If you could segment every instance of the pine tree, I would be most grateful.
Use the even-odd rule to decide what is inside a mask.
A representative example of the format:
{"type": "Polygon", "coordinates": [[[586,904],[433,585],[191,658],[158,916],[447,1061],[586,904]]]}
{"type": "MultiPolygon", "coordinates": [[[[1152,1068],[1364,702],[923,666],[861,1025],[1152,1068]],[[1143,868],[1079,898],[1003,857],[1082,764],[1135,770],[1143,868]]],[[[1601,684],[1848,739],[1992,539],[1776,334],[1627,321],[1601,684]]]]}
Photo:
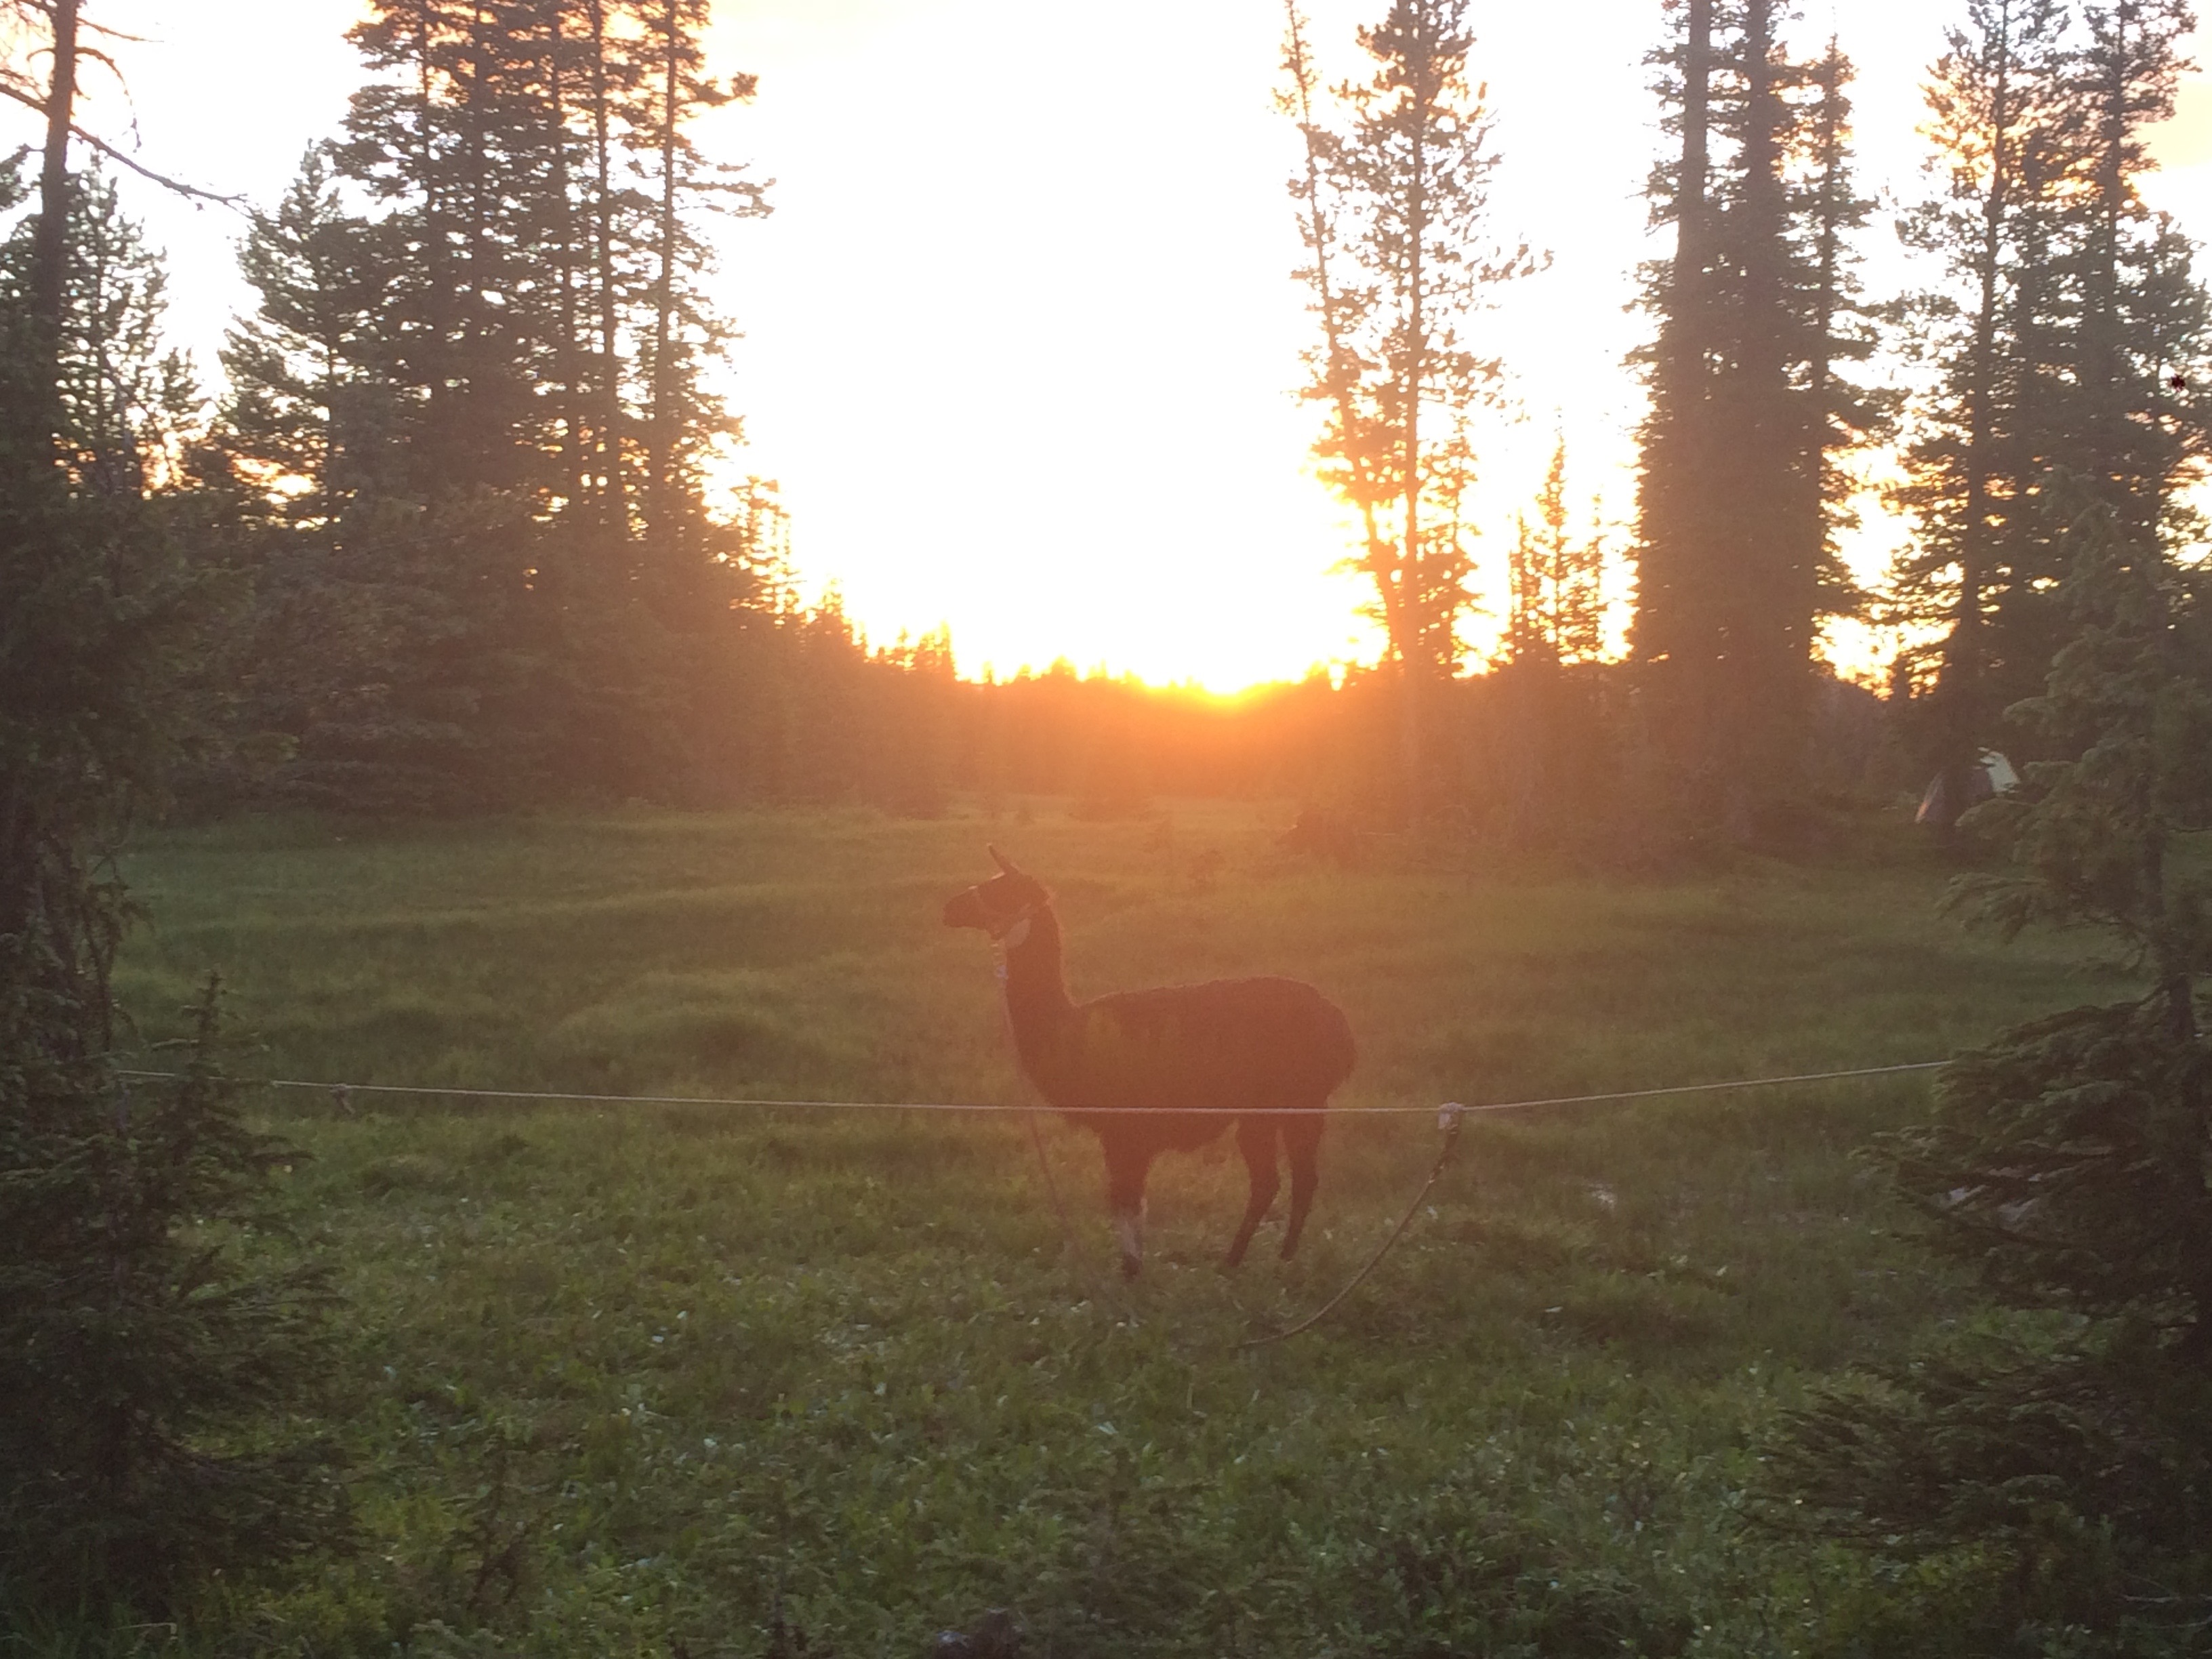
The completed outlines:
{"type": "Polygon", "coordinates": [[[300,1155],[276,1139],[248,1129],[222,1069],[218,986],[211,978],[195,1010],[196,1030],[176,1082],[131,1085],[114,1075],[105,1054],[76,1053],[82,1022],[37,1006],[19,978],[8,975],[0,1039],[10,1063],[0,1098],[0,1221],[10,1243],[0,1262],[0,1607],[76,1616],[110,1606],[166,1618],[200,1585],[338,1544],[346,1534],[346,1508],[330,1442],[288,1421],[328,1372],[329,1272],[311,1261],[276,1268],[246,1266],[238,1246],[241,1231],[282,1237],[287,1227],[270,1177],[300,1155]]]}
{"type": "Polygon", "coordinates": [[[312,162],[279,211],[258,222],[245,258],[262,304],[234,337],[224,435],[234,469],[262,489],[277,533],[264,546],[242,714],[287,760],[272,785],[294,798],[411,809],[526,800],[556,793],[669,793],[730,747],[716,736],[747,678],[730,667],[744,630],[732,612],[753,590],[748,516],[708,510],[708,463],[738,429],[707,374],[732,333],[706,299],[702,210],[765,210],[758,185],[697,154],[689,128],[701,112],[750,94],[750,78],[710,79],[701,49],[707,10],[694,0],[380,0],[352,33],[373,78],[355,97],[343,140],[312,162]],[[320,477],[325,511],[308,507],[296,481],[320,477]]]}
{"type": "MultiPolygon", "coordinates": [[[[174,704],[205,592],[179,553],[195,515],[175,459],[189,398],[179,362],[159,347],[161,271],[101,179],[70,168],[79,6],[52,6],[49,130],[36,213],[0,246],[0,1604],[52,1619],[118,1607],[159,1615],[212,1571],[249,1571],[331,1537],[337,1513],[329,1488],[304,1478],[323,1457],[273,1421],[314,1356],[314,1302],[306,1279],[242,1268],[226,1235],[265,1212],[265,1176],[280,1150],[244,1131],[214,1069],[212,989],[187,1078],[177,1089],[137,1096],[118,1072],[111,966],[131,913],[112,856],[131,810],[157,794],[178,734],[174,704]]],[[[27,195],[13,165],[0,173],[0,205],[27,195]]]]}
{"type": "Polygon", "coordinates": [[[1516,517],[1516,538],[1508,557],[1510,607],[1489,702],[1493,754],[1484,769],[1498,804],[1500,832],[1508,843],[1557,849],[1583,838],[1607,815],[1601,779],[1611,745],[1603,728],[1600,689],[1591,672],[1605,652],[1604,538],[1596,526],[1582,539],[1571,530],[1565,438],[1560,437],[1534,501],[1534,522],[1525,513],[1516,517]]]}
{"type": "Polygon", "coordinates": [[[221,439],[224,451],[280,522],[335,528],[365,493],[378,495],[387,489],[388,448],[405,416],[384,368],[380,326],[387,276],[366,227],[341,202],[327,148],[318,144],[305,155],[298,174],[275,213],[254,213],[240,257],[242,272],[259,296],[258,312],[234,324],[222,358],[228,386],[222,410],[221,439]]]}
{"type": "Polygon", "coordinates": [[[1833,46],[1812,64],[1792,62],[1776,31],[1783,11],[1772,0],[1718,11],[1706,0],[1685,0],[1677,38],[1655,57],[1663,109],[1680,149],[1652,179],[1653,219],[1675,227],[1674,255],[1647,270],[1646,304],[1657,320],[1656,337],[1644,355],[1652,392],[1642,441],[1634,654],[1654,667],[1661,745],[1692,811],[1742,836],[1792,804],[1798,791],[1817,624],[1857,605],[1834,552],[1849,483],[1834,458],[1883,435],[1885,400],[1851,382],[1844,368],[1870,352],[1873,313],[1856,295],[1849,240],[1870,210],[1850,184],[1848,64],[1833,46]]]}
{"type": "Polygon", "coordinates": [[[1505,659],[1516,665],[1570,665],[1598,660],[1604,650],[1603,538],[1595,531],[1588,539],[1577,541],[1570,530],[1566,482],[1566,445],[1560,436],[1535,501],[1536,524],[1532,526],[1525,514],[1516,518],[1516,542],[1508,555],[1509,613],[1504,643],[1505,659]]]}
{"type": "Polygon", "coordinates": [[[1401,688],[1401,763],[1408,804],[1418,811],[1431,763],[1426,712],[1462,655],[1457,625],[1473,602],[1471,535],[1463,511],[1476,469],[1474,417],[1496,399],[1502,365],[1475,349],[1471,325],[1494,287],[1536,268],[1528,247],[1496,245],[1488,227],[1488,179],[1498,163],[1484,88],[1469,81],[1467,0],[1395,0],[1384,17],[1357,36],[1376,66],[1371,77],[1335,89],[1340,125],[1332,125],[1318,106],[1319,84],[1296,4],[1287,4],[1285,111],[1296,118],[1306,143],[1307,167],[1291,184],[1310,264],[1304,270],[1322,340],[1308,356],[1308,397],[1323,406],[1326,428],[1314,448],[1326,481],[1361,514],[1365,546],[1348,564],[1369,575],[1401,688]]]}
{"type": "Polygon", "coordinates": [[[1799,307],[1804,327],[1803,404],[1809,429],[1803,434],[1800,476],[1807,497],[1793,515],[1805,546],[1797,557],[1798,592],[1792,604],[1815,620],[1864,616],[1871,599],[1844,565],[1838,538],[1859,524],[1851,502],[1859,483],[1846,459],[1893,440],[1902,399],[1896,389],[1867,379],[1875,357],[1900,315],[1894,302],[1870,302],[1859,279],[1854,238],[1868,226],[1877,204],[1856,190],[1850,151],[1853,67],[1832,38],[1822,56],[1802,71],[1812,96],[1804,118],[1803,175],[1797,187],[1799,307]]]}
{"type": "Polygon", "coordinates": [[[1915,412],[1917,434],[1905,453],[1910,479],[1893,495],[1918,520],[1917,544],[1892,575],[1892,599],[1917,621],[1950,620],[1927,748],[1950,782],[1949,799],[1966,799],[1960,787],[1990,720],[1983,634],[2000,548],[2031,499],[2021,477],[2020,405],[2026,385],[2012,274],[2028,217],[2047,210],[2052,171],[2039,160],[2051,142],[2063,13],[2056,0],[1975,0],[1931,73],[1927,94],[1944,195],[1919,207],[1903,225],[1909,244],[1944,257],[1954,291],[1922,296],[1917,306],[1918,342],[1938,355],[1943,378],[1938,395],[1915,412]]]}
{"type": "Polygon", "coordinates": [[[1941,1079],[1936,1121],[1893,1139],[1889,1152],[1902,1193],[1928,1218],[1932,1243],[1972,1264],[2013,1319],[1990,1335],[1952,1344],[1866,1387],[1844,1387],[1799,1418],[1778,1460],[1790,1512],[1889,1559],[1917,1562],[1942,1597],[1909,1610],[1962,1651],[2041,1651],[2096,1632],[2100,1652],[2182,1652],[2212,1611],[2212,1393],[2205,1363],[2212,1350],[2212,1055],[2198,1022],[2199,980],[2212,966],[2212,887],[2192,847],[2212,825],[2212,592],[2201,568],[2181,570],[2082,485],[2077,516],[2063,539],[2077,562],[2062,598],[2078,630],[2052,661],[2045,693],[2017,711],[2054,759],[2032,765],[2024,791],[1984,805],[1970,821],[2010,842],[2012,869],[1961,881],[1957,897],[2013,933],[2034,921],[2097,927],[2126,948],[2149,982],[2141,998],[2035,1019],[1954,1062],[1941,1079]]]}
{"type": "Polygon", "coordinates": [[[2163,1],[2084,9],[2075,38],[2066,32],[2075,14],[2051,0],[1980,0],[1935,68],[1929,90],[1936,170],[1946,190],[1907,222],[1913,243],[1945,261],[1946,285],[1917,301],[1917,349],[1939,365],[1940,383],[1917,410],[1899,501],[1916,520],[1916,543],[1892,574],[1893,600],[1900,617],[1945,629],[1929,696],[1916,703],[1919,745],[1929,763],[1955,780],[1997,736],[2002,710],[2039,686],[2069,624],[2055,594],[2068,572],[2051,493],[2063,478],[2088,483],[2131,536],[2186,534],[2188,514],[2178,487],[2204,454],[2203,422],[2188,391],[2210,350],[2204,290],[2191,273],[2188,246],[2140,202],[2144,126],[2170,112],[2186,8],[2163,1]]]}

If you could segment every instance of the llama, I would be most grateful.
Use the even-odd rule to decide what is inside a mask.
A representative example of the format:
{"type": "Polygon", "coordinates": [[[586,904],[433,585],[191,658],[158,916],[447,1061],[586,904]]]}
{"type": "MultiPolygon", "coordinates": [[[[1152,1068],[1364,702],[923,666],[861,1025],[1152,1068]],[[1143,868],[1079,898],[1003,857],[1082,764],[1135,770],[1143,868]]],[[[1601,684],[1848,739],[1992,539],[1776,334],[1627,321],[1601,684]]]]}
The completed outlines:
{"type": "Polygon", "coordinates": [[[1291,1206],[1280,1255],[1293,1255],[1316,1191],[1318,1152],[1328,1098],[1352,1070],[1355,1044],[1344,1014],[1309,984],[1282,978],[1248,978],[1115,994],[1079,1004],[1071,1000],[1063,975],[1061,933],[1048,890],[991,848],[1000,874],[955,895],[944,908],[945,926],[983,929],[1000,949],[1006,1010],[1020,1066],[1048,1103],[1100,1138],[1124,1276],[1140,1271],[1146,1181],[1152,1161],[1162,1152],[1196,1150],[1234,1126],[1250,1180],[1247,1207],[1225,1261],[1237,1267],[1278,1192],[1277,1143],[1288,1153],[1291,1206]]]}

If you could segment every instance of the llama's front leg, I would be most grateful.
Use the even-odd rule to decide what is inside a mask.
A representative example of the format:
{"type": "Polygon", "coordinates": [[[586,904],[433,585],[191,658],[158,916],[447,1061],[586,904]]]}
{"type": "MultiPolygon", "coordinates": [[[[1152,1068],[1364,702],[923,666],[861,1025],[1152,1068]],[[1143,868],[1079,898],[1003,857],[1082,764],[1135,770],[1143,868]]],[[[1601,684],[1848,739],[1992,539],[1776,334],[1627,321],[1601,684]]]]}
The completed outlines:
{"type": "Polygon", "coordinates": [[[1225,1266],[1232,1269],[1241,1263],[1259,1224],[1270,1208],[1279,1187],[1275,1150],[1276,1129],[1273,1117],[1255,1115],[1238,1120],[1237,1139],[1248,1169],[1249,1189],[1247,1210],[1225,1258],[1225,1266]]]}
{"type": "Polygon", "coordinates": [[[1142,1224],[1145,1210],[1145,1189],[1151,1155],[1148,1150],[1109,1139],[1105,1144],[1109,1206],[1121,1254],[1121,1272],[1126,1278],[1138,1275],[1143,1261],[1142,1224]]]}
{"type": "Polygon", "coordinates": [[[1289,1222],[1279,1254],[1288,1260],[1296,1250],[1318,1186],[1318,1150],[1325,1120],[1318,1109],[1310,1115],[1286,1115],[1281,1119],[1285,1146],[1291,1170],[1291,1194],[1289,1222]]]}

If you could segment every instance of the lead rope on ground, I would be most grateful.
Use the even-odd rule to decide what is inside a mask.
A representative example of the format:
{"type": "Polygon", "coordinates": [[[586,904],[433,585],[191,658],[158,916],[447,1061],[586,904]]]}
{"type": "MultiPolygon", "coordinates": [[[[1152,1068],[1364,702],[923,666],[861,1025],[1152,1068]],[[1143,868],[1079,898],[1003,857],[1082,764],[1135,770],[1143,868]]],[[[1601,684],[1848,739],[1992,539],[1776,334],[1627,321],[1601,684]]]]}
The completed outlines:
{"type": "Polygon", "coordinates": [[[1403,1235],[1441,1176],[1455,1147],[1465,1116],[1472,1109],[1458,1103],[1448,1103],[1438,1109],[1438,1123],[1443,1137],[1438,1153],[1427,1178],[1383,1244],[1351,1280],[1306,1319],[1286,1329],[1249,1339],[1237,1345],[1237,1352],[1285,1340],[1312,1328],[1355,1291],[1373,1272],[1403,1235]]]}

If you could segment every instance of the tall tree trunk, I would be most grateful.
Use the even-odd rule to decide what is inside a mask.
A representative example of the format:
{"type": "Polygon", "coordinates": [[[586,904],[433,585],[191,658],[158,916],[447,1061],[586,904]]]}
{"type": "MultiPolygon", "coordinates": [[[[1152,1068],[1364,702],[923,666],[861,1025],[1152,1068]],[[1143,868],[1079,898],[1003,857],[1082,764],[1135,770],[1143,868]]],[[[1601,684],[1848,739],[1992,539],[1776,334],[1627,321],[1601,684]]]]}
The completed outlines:
{"type": "Polygon", "coordinates": [[[492,179],[487,139],[499,117],[495,103],[492,31],[485,6],[479,1],[470,7],[466,79],[460,91],[466,188],[466,256],[459,295],[457,426],[444,437],[471,456],[468,471],[477,478],[494,477],[505,483],[504,469],[490,466],[490,435],[497,430],[504,412],[484,408],[493,377],[487,372],[495,355],[488,341],[485,292],[491,275],[490,226],[496,180],[492,179]]]}
{"type": "Polygon", "coordinates": [[[2130,29],[2136,9],[2124,1],[2110,14],[2111,35],[2101,55],[2104,71],[2094,90],[2097,134],[2093,237],[2083,287],[2081,374],[2092,428],[2085,447],[2100,491],[2132,534],[2152,534],[2154,514],[2130,488],[2129,401],[2122,359],[2124,324],[2120,313],[2122,226],[2130,202],[2124,157],[2132,127],[2130,29]]]}
{"type": "Polygon", "coordinates": [[[592,92],[595,176],[592,234],[599,302],[598,427],[601,470],[599,520],[603,532],[616,545],[626,544],[629,535],[629,514],[623,451],[618,294],[614,265],[615,212],[611,179],[611,90],[608,82],[605,0],[586,0],[592,45],[592,92]]]}
{"type": "MultiPolygon", "coordinates": [[[[63,436],[60,360],[64,327],[70,185],[69,151],[76,85],[79,0],[55,0],[52,9],[52,66],[46,107],[46,125],[39,216],[33,232],[31,283],[33,354],[25,402],[35,406],[15,411],[24,447],[17,463],[29,474],[11,488],[22,490],[13,532],[33,538],[34,548],[45,540],[34,514],[40,488],[56,476],[39,458],[53,458],[63,436]]],[[[39,927],[42,884],[51,852],[41,823],[35,781],[12,766],[0,766],[0,939],[20,938],[39,927]]]]}
{"type": "Polygon", "coordinates": [[[588,499],[587,457],[588,437],[576,291],[577,217],[569,161],[568,110],[566,83],[568,46],[564,27],[566,0],[555,0],[550,9],[547,79],[556,191],[558,202],[558,327],[557,371],[561,380],[566,501],[563,515],[572,528],[584,520],[588,499]]]}
{"type": "Polygon", "coordinates": [[[1818,118],[1817,153],[1820,169],[1817,205],[1816,288],[1806,379],[1807,405],[1804,451],[1801,463],[1804,471],[1802,565],[1796,572],[1797,598],[1809,618],[1817,607],[1820,574],[1827,547],[1826,458],[1832,442],[1831,406],[1835,320],[1840,303],[1842,217],[1844,212],[1843,96],[1844,64],[1838,43],[1832,37],[1818,73],[1821,92],[1818,118]]]}
{"type": "Polygon", "coordinates": [[[648,482],[651,523],[665,555],[673,550],[675,535],[673,461],[674,437],[678,411],[674,408],[676,381],[672,358],[675,340],[675,274],[678,254],[678,126],[682,99],[678,0],[663,0],[665,62],[660,132],[661,197],[657,229],[658,267],[654,295],[654,350],[649,432],[648,482]]]}
{"type": "Polygon", "coordinates": [[[1789,382],[1790,302],[1784,273],[1788,216],[1780,140],[1783,111],[1774,64],[1774,0],[1747,0],[1744,12],[1743,191],[1736,246],[1741,270],[1741,354],[1731,403],[1737,506],[1729,537],[1734,592],[1723,599],[1723,706],[1714,712],[1723,805],[1732,834],[1741,840],[1754,832],[1759,808],[1794,793],[1805,668],[1809,659],[1813,605],[1802,600],[1791,575],[1800,541],[1790,521],[1800,498],[1793,475],[1799,410],[1789,382]]]}
{"type": "Polygon", "coordinates": [[[441,445],[452,429],[453,381],[451,356],[454,319],[449,270],[452,254],[447,241],[445,193],[436,156],[437,106],[434,92],[435,9],[439,0],[416,0],[416,152],[414,159],[422,194],[425,305],[426,361],[416,369],[416,379],[428,388],[428,428],[441,445]]]}
{"type": "MultiPolygon", "coordinates": [[[[1313,99],[1316,76],[1306,48],[1304,18],[1294,0],[1285,0],[1287,65],[1294,76],[1296,110],[1304,145],[1305,170],[1301,194],[1306,218],[1305,234],[1314,258],[1313,276],[1325,350],[1325,384],[1336,415],[1342,461],[1350,477],[1350,491],[1361,515],[1367,568],[1377,572],[1384,571],[1389,550],[1377,507],[1383,495],[1370,440],[1355,393],[1358,370],[1346,346],[1331,263],[1336,233],[1322,169],[1319,131],[1313,99]]],[[[1401,637],[1403,625],[1388,582],[1380,590],[1385,610],[1386,630],[1393,641],[1401,637]]]]}
{"type": "Polygon", "coordinates": [[[52,69],[46,107],[46,126],[40,185],[40,211],[33,231],[31,284],[33,316],[41,335],[39,343],[42,382],[58,396],[58,364],[64,301],[70,193],[69,149],[76,94],[80,0],[52,0],[52,69]]]}
{"type": "Polygon", "coordinates": [[[2000,0],[1989,128],[1990,177],[1982,202],[1980,235],[1974,258],[1977,310],[1968,377],[1964,519],[1959,538],[1960,586],[1952,631],[1946,643],[1941,689],[1949,705],[1943,722],[1942,765],[1948,800],[1968,800],[1969,772],[1978,764],[1982,724],[1983,610],[1989,564],[1989,489],[1999,316],[2002,298],[2002,260],[2008,226],[2014,122],[2011,0],[2000,0]]]}
{"type": "Polygon", "coordinates": [[[1711,0],[1690,0],[1685,48],[1681,162],[1676,192],[1677,245],[1673,261],[1672,309],[1668,368],[1678,388],[1686,389],[1702,378],[1705,313],[1707,309],[1706,267],[1711,233],[1706,191],[1710,170],[1710,82],[1711,69],[1711,0]]]}
{"type": "Polygon", "coordinates": [[[1407,326],[1401,375],[1405,411],[1402,446],[1404,527],[1401,561],[1406,623],[1399,648],[1402,672],[1401,744],[1407,810],[1417,819],[1425,814],[1428,789],[1427,704],[1431,682],[1437,677],[1438,658],[1425,566],[1420,507],[1424,477],[1421,447],[1422,406],[1429,353],[1425,311],[1425,240],[1428,224],[1429,143],[1435,98],[1432,42],[1424,34],[1414,60],[1411,143],[1407,171],[1406,285],[1407,326]]]}
{"type": "Polygon", "coordinates": [[[1712,263],[1716,229],[1710,197],[1713,0],[1688,0],[1681,52],[1680,149],[1671,210],[1677,239],[1662,294],[1652,380],[1652,410],[1645,425],[1639,506],[1642,572],[1632,641],[1638,659],[1663,664],[1656,720],[1657,739],[1675,770],[1692,769],[1715,704],[1712,568],[1717,557],[1707,508],[1713,466],[1722,449],[1711,430],[1715,410],[1710,365],[1715,323],[1712,263]]]}

